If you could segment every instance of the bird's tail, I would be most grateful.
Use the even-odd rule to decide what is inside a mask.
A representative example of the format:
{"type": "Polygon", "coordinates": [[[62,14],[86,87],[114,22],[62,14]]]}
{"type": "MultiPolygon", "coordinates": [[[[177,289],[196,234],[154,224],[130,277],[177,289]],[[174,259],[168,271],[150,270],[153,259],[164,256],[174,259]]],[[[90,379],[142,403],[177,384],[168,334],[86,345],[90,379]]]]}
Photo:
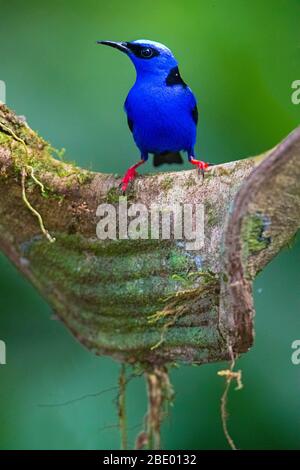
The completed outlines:
{"type": "Polygon", "coordinates": [[[175,163],[178,164],[182,164],[183,160],[179,152],[165,152],[158,154],[154,154],[153,164],[155,167],[164,164],[171,164],[175,163]]]}

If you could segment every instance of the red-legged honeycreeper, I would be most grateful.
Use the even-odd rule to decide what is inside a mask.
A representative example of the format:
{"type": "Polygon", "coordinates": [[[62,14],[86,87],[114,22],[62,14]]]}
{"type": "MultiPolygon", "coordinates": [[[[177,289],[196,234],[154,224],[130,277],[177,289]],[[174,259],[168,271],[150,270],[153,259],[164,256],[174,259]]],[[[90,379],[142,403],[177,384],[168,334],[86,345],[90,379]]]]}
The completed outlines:
{"type": "Polygon", "coordinates": [[[177,62],[171,51],[165,45],[149,40],[136,40],[131,42],[97,41],[97,43],[113,47],[127,54],[135,66],[137,76],[135,83],[129,92],[124,105],[127,116],[128,124],[141,155],[141,160],[128,169],[122,180],[122,190],[126,191],[129,182],[137,176],[136,169],[148,159],[148,154],[154,154],[154,165],[157,166],[163,163],[183,163],[179,151],[187,151],[188,158],[191,163],[197,166],[203,174],[210,164],[195,159],[194,148],[196,137],[196,130],[198,119],[198,113],[196,100],[191,90],[182,79],[180,75],[177,62]]]}

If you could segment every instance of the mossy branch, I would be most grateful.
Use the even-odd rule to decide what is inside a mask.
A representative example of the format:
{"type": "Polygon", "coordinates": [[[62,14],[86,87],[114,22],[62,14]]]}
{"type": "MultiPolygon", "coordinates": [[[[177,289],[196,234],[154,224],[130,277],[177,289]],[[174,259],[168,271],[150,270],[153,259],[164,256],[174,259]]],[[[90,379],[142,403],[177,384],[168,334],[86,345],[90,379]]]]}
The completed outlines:
{"type": "Polygon", "coordinates": [[[201,250],[187,252],[184,244],[174,240],[135,240],[101,241],[96,238],[97,206],[104,202],[117,203],[120,179],[108,174],[101,174],[83,170],[57,159],[53,148],[34,132],[8,108],[0,105],[0,248],[45,297],[69,330],[86,346],[97,354],[107,354],[127,363],[140,363],[159,367],[175,361],[194,363],[215,362],[230,358],[229,348],[236,354],[247,351],[253,341],[253,320],[254,312],[251,287],[256,274],[286,245],[300,227],[300,127],[273,150],[260,156],[213,167],[204,180],[199,179],[195,170],[144,176],[137,178],[127,200],[144,204],[203,203],[205,212],[205,244],[201,250]],[[41,227],[57,240],[51,244],[41,231],[41,227]],[[36,213],[29,209],[26,199],[36,213]],[[28,175],[25,186],[25,170],[28,175]]]}

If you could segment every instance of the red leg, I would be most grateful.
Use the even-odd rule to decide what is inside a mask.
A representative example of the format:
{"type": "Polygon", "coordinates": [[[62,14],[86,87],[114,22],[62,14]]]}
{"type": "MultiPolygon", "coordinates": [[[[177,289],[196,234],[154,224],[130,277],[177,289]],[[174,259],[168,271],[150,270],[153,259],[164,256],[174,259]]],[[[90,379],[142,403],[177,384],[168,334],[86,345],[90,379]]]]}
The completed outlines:
{"type": "Polygon", "coordinates": [[[127,188],[130,181],[134,180],[134,178],[138,175],[136,171],[136,167],[137,168],[145,162],[145,160],[141,160],[141,161],[130,167],[126,172],[122,180],[122,191],[125,192],[127,188]]]}
{"type": "Polygon", "coordinates": [[[200,160],[195,159],[194,157],[190,157],[189,160],[191,163],[192,164],[197,166],[200,174],[200,171],[203,176],[204,178],[204,172],[209,168],[210,164],[200,160]]]}

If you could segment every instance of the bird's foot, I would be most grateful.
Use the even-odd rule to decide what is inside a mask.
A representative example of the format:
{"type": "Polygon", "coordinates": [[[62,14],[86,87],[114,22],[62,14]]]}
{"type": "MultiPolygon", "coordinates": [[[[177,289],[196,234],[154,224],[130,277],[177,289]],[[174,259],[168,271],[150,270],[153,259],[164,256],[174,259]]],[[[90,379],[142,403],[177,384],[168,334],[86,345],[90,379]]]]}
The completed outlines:
{"type": "Polygon", "coordinates": [[[200,174],[202,174],[203,178],[204,178],[205,171],[209,168],[212,164],[199,160],[195,159],[192,157],[190,159],[190,163],[196,166],[197,166],[199,175],[200,174]]]}
{"type": "Polygon", "coordinates": [[[132,167],[130,167],[126,172],[122,180],[121,187],[122,192],[125,193],[127,189],[129,183],[135,179],[138,175],[138,174],[134,166],[132,167]]]}
{"type": "Polygon", "coordinates": [[[121,189],[123,193],[125,193],[127,189],[129,183],[135,179],[138,175],[137,171],[136,173],[136,168],[137,168],[145,162],[145,160],[141,160],[141,161],[130,167],[126,172],[122,180],[121,185],[121,189]]]}

